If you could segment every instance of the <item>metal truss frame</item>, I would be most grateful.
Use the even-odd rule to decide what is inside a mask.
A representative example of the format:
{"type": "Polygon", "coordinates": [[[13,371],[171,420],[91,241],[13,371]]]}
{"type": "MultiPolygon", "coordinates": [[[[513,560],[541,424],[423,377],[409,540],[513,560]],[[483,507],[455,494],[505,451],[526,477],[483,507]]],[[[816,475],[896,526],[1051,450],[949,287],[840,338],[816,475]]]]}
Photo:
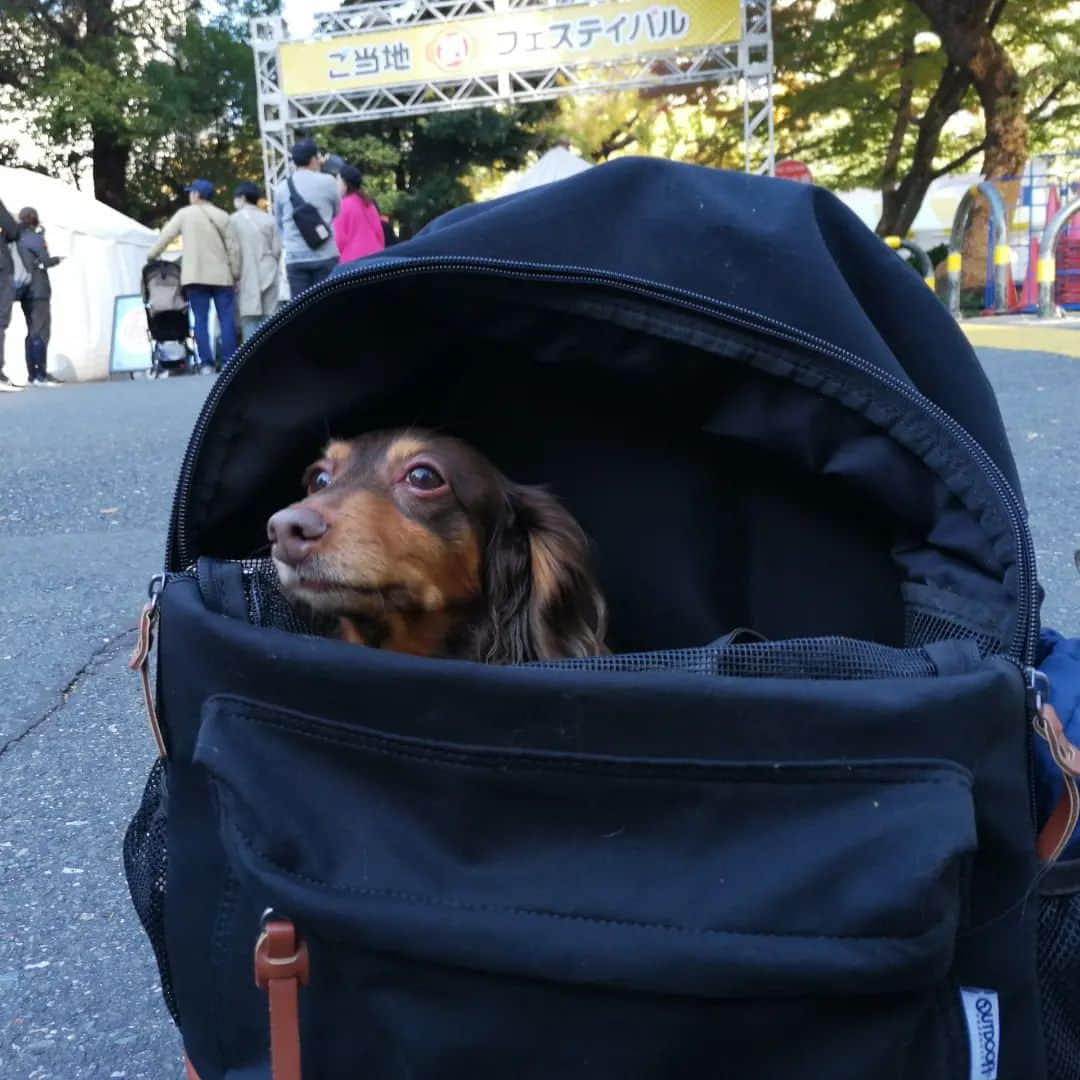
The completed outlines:
{"type": "MultiPolygon", "coordinates": [[[[741,36],[737,42],[684,50],[668,50],[615,62],[554,66],[541,69],[291,97],[282,90],[278,59],[278,46],[290,40],[283,18],[274,15],[251,20],[265,180],[269,196],[287,173],[290,147],[297,131],[343,123],[543,100],[579,93],[676,86],[713,81],[742,96],[745,170],[772,175],[774,163],[772,0],[741,0],[741,36]],[[599,66],[604,72],[602,82],[589,79],[599,66]]],[[[315,16],[315,40],[438,21],[449,21],[532,8],[562,6],[558,0],[380,0],[315,16]]]]}

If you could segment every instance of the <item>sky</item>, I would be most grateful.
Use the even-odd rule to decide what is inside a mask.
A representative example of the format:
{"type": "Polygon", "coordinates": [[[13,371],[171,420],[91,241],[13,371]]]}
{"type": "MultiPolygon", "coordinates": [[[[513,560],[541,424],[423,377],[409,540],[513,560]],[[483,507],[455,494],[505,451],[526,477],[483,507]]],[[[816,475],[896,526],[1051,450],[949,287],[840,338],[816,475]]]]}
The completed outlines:
{"type": "Polygon", "coordinates": [[[335,0],[283,0],[282,7],[284,17],[288,25],[290,37],[303,37],[309,34],[313,25],[313,17],[315,13],[334,10],[340,6],[335,0]]]}

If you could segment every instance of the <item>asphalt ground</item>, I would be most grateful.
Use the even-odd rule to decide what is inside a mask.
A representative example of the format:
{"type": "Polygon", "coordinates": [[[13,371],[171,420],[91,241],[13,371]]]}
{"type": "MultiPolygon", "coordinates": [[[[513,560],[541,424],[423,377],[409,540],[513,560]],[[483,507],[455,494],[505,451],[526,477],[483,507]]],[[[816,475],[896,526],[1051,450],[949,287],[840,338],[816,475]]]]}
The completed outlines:
{"type": "MultiPolygon", "coordinates": [[[[163,383],[117,382],[0,396],[0,1076],[6,1080],[79,1080],[91,1077],[167,1080],[180,1076],[180,1043],[161,1000],[156,968],[127,896],[121,865],[121,841],[154,756],[136,681],[125,665],[147,580],[160,568],[169,508],[181,454],[210,379],[176,379],[163,383]]],[[[1044,623],[1080,633],[1080,578],[1072,562],[1080,541],[1080,486],[1074,478],[1080,458],[1080,363],[1059,355],[982,350],[984,364],[997,391],[1021,472],[1046,595],[1044,623]]]]}

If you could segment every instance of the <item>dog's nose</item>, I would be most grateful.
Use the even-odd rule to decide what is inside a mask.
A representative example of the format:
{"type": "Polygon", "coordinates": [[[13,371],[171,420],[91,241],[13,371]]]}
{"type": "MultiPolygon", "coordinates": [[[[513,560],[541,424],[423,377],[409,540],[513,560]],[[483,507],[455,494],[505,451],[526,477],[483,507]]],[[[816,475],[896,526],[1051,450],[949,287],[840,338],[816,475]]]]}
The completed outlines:
{"type": "Polygon", "coordinates": [[[328,526],[324,519],[313,509],[295,505],[282,510],[270,517],[267,524],[267,532],[276,556],[291,565],[297,565],[309,554],[316,541],[326,533],[328,526]]]}

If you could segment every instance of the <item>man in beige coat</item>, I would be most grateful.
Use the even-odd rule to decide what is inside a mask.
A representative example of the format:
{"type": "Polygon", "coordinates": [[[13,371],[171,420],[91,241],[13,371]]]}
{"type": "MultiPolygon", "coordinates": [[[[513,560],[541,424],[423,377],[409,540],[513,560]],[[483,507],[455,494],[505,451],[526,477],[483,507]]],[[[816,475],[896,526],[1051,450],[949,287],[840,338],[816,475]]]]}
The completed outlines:
{"type": "Polygon", "coordinates": [[[164,227],[158,241],[148,254],[148,261],[155,260],[178,235],[182,239],[181,282],[194,315],[196,343],[202,372],[211,374],[215,371],[214,352],[209,335],[209,307],[213,301],[221,331],[222,367],[230,362],[236,346],[235,311],[235,286],[241,275],[242,253],[231,219],[227,213],[213,204],[215,189],[209,180],[197,179],[185,189],[189,195],[189,205],[178,211],[164,227]]]}
{"type": "Polygon", "coordinates": [[[242,251],[242,268],[237,289],[236,304],[241,340],[246,341],[262,321],[274,312],[278,303],[281,244],[273,217],[257,206],[260,195],[258,187],[253,182],[242,182],[234,190],[234,204],[237,211],[230,217],[242,251]]]}

